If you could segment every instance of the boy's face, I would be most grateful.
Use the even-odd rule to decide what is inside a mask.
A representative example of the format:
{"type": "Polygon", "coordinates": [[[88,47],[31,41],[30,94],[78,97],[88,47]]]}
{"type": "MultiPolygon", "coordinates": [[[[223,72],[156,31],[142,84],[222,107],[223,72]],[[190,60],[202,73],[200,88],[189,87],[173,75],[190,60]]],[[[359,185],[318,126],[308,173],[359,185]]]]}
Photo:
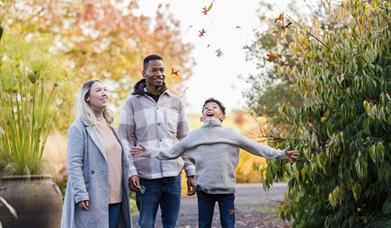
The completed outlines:
{"type": "Polygon", "coordinates": [[[202,121],[204,121],[206,119],[216,118],[222,121],[226,118],[222,111],[221,110],[219,106],[216,102],[210,102],[206,104],[203,109],[202,116],[200,119],[202,121]]]}

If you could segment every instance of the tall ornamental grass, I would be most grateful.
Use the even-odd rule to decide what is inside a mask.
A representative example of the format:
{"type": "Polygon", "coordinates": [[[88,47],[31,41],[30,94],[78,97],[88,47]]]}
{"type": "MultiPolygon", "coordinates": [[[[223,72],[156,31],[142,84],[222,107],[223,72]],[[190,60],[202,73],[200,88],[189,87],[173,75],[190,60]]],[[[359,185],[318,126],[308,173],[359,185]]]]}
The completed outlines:
{"type": "Polygon", "coordinates": [[[64,88],[63,81],[65,74],[64,70],[61,64],[61,59],[52,52],[49,47],[51,43],[49,38],[41,35],[33,34],[23,34],[18,28],[5,30],[0,41],[0,175],[23,175],[40,174],[44,171],[43,167],[42,156],[43,150],[55,116],[61,106],[62,102],[61,95],[64,88]]]}

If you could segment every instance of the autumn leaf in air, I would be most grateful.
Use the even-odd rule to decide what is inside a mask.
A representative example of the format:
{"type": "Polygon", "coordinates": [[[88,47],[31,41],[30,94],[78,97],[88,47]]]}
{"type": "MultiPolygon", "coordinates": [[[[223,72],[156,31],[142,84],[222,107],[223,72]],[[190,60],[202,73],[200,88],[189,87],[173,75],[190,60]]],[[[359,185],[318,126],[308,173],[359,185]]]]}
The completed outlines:
{"type": "Polygon", "coordinates": [[[171,75],[176,75],[174,76],[180,77],[179,74],[180,70],[176,70],[173,68],[171,68],[171,75]]]}
{"type": "Polygon", "coordinates": [[[291,22],[287,23],[287,24],[282,26],[282,28],[283,30],[288,29],[291,24],[292,26],[292,22],[291,22]]]}
{"type": "Polygon", "coordinates": [[[218,49],[214,51],[218,54],[216,54],[217,57],[221,57],[223,54],[221,50],[219,49],[218,49]]]}
{"type": "Polygon", "coordinates": [[[207,15],[210,10],[212,9],[213,5],[213,0],[207,8],[206,6],[202,8],[202,13],[205,15],[207,15]]]}
{"type": "Polygon", "coordinates": [[[273,61],[277,59],[278,57],[278,55],[274,52],[270,51],[265,55],[267,56],[266,60],[269,61],[273,61]]]}
{"type": "Polygon", "coordinates": [[[247,45],[246,45],[241,48],[243,49],[249,49],[247,50],[252,51],[251,47],[250,47],[247,45]]]}
{"type": "Polygon", "coordinates": [[[206,32],[205,29],[203,29],[199,31],[199,35],[197,36],[202,37],[203,37],[206,32]]]}
{"type": "Polygon", "coordinates": [[[284,17],[284,13],[282,13],[276,18],[275,18],[274,22],[276,23],[278,21],[282,21],[283,23],[284,17]]]}

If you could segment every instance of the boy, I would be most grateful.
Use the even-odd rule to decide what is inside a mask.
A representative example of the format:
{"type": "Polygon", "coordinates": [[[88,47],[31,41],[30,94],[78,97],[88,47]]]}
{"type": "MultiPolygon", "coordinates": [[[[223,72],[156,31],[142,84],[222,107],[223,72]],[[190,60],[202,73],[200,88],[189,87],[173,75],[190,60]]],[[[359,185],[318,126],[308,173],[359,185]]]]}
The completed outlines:
{"type": "Polygon", "coordinates": [[[200,228],[211,227],[215,202],[217,201],[220,209],[220,221],[223,228],[234,227],[235,223],[234,205],[235,179],[235,169],[238,163],[239,157],[239,147],[255,155],[275,159],[284,159],[291,162],[300,154],[295,150],[289,151],[277,150],[262,144],[257,143],[237,133],[232,129],[222,127],[221,123],[225,118],[225,108],[221,102],[213,98],[206,100],[203,106],[202,115],[200,119],[204,123],[202,127],[193,131],[169,150],[163,150],[155,148],[146,148],[141,144],[137,147],[131,148],[131,153],[135,156],[143,156],[156,157],[160,159],[174,159],[186,152],[185,156],[196,166],[195,178],[198,203],[198,222],[200,228]]]}

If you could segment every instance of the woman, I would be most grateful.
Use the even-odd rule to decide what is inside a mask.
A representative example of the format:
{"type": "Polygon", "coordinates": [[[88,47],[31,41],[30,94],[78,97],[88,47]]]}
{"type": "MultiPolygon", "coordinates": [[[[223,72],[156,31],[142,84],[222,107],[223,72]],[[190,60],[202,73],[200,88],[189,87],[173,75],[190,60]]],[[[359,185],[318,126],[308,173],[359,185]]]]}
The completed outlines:
{"type": "Polygon", "coordinates": [[[110,125],[112,122],[112,118],[107,108],[108,104],[108,95],[105,86],[98,80],[92,80],[85,83],[81,89],[76,108],[76,121],[73,123],[68,132],[68,172],[69,174],[67,188],[65,196],[61,226],[63,228],[88,228],[107,227],[111,228],[124,227],[131,227],[131,220],[129,208],[128,167],[127,154],[116,133],[110,125]]]}

